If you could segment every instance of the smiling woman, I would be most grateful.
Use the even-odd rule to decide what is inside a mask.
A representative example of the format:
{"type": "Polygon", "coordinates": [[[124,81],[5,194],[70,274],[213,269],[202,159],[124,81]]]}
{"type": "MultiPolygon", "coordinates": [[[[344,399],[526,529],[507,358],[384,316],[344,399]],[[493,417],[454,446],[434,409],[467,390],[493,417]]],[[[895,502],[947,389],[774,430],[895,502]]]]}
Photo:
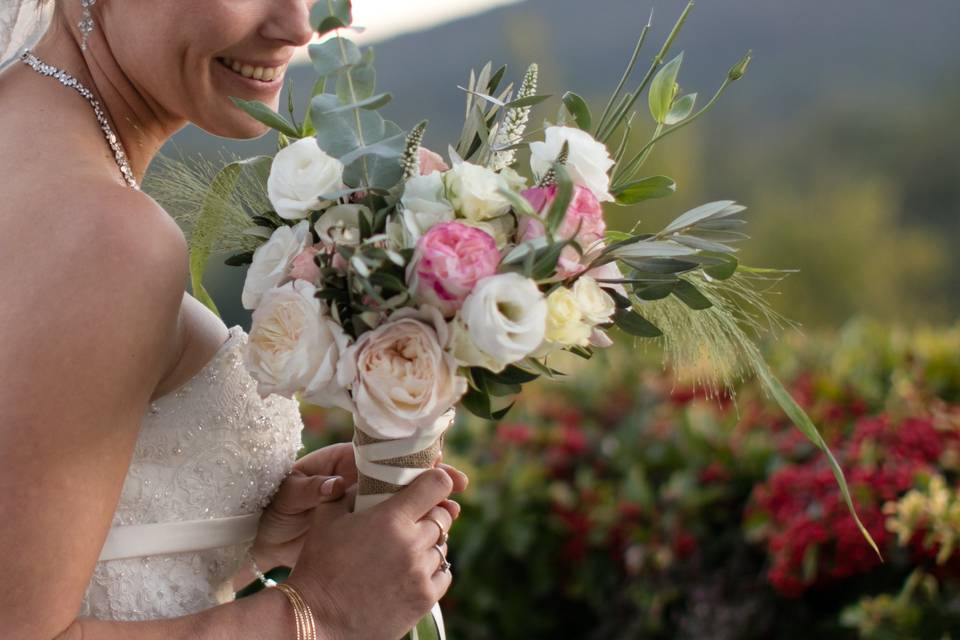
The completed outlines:
{"type": "Polygon", "coordinates": [[[295,461],[302,427],[297,401],[274,394],[261,399],[240,355],[248,337],[240,326],[228,327],[185,291],[187,256],[183,234],[166,212],[136,187],[158,149],[176,131],[191,122],[217,136],[253,139],[267,128],[233,105],[232,97],[276,105],[290,57],[312,37],[309,0],[4,0],[0,6],[0,54],[28,43],[41,1],[53,13],[40,40],[0,74],[0,174],[5,177],[0,205],[0,270],[1,369],[17,373],[0,384],[0,512],[19,515],[0,526],[0,546],[6,567],[21,578],[0,585],[0,636],[15,638],[151,639],[249,637],[276,640],[297,637],[302,630],[345,639],[400,637],[449,587],[449,577],[434,578],[436,522],[448,530],[459,510],[445,497],[466,485],[464,476],[450,467],[429,471],[408,491],[363,514],[348,514],[357,475],[349,445],[327,449],[295,461]],[[244,559],[250,553],[264,571],[281,565],[294,568],[285,586],[234,602],[233,587],[254,578],[244,559]]]}

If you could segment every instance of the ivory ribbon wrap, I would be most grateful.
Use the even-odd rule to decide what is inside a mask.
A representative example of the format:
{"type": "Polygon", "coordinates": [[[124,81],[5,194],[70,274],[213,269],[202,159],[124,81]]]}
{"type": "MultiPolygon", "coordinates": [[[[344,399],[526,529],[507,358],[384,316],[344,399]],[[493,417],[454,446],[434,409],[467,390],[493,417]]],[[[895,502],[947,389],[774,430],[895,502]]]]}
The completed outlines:
{"type": "MultiPolygon", "coordinates": [[[[433,467],[442,449],[444,433],[452,425],[455,415],[454,409],[450,409],[431,426],[408,438],[387,440],[375,438],[361,429],[362,421],[354,416],[355,427],[353,444],[358,475],[358,487],[354,511],[363,511],[381,503],[414,481],[420,474],[433,467]]],[[[431,610],[441,640],[445,640],[445,632],[440,606],[437,602],[431,610]]]]}

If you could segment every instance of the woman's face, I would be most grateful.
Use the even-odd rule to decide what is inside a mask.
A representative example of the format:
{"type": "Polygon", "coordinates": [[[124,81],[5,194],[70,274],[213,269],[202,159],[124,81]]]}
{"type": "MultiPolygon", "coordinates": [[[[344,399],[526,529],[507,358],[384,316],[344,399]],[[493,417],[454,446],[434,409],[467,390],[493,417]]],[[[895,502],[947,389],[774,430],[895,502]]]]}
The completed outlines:
{"type": "Polygon", "coordinates": [[[190,121],[210,133],[231,138],[252,138],[263,134],[267,129],[235,107],[229,97],[263,102],[276,110],[286,70],[296,48],[305,45],[313,35],[308,13],[315,0],[102,0],[97,5],[97,24],[119,66],[142,95],[165,114],[190,121]]]}

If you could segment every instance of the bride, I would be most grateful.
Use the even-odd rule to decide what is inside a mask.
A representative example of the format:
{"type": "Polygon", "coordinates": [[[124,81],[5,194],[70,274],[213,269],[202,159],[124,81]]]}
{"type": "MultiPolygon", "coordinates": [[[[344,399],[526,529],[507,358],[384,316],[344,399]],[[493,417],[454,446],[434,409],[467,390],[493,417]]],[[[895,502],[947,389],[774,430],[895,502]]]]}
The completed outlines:
{"type": "Polygon", "coordinates": [[[447,496],[466,487],[466,476],[446,464],[425,473],[411,486],[368,512],[350,513],[356,471],[349,443],[324,449],[295,461],[302,427],[296,401],[274,395],[261,401],[239,355],[247,337],[239,326],[228,328],[186,292],[187,258],[185,238],[169,216],[136,186],[164,141],[189,122],[221,137],[255,138],[265,129],[231,105],[230,95],[276,105],[286,64],[311,35],[308,0],[55,0],[3,0],[0,4],[0,58],[12,60],[0,75],[0,174],[4,179],[0,211],[1,370],[5,372],[0,392],[0,538],[6,578],[0,588],[0,637],[21,639],[292,638],[300,634],[294,611],[309,611],[322,639],[396,640],[446,592],[451,581],[443,542],[460,508],[447,496]],[[269,588],[237,601],[233,590],[253,580],[251,557],[260,568],[294,567],[285,588],[269,588]],[[30,51],[20,54],[40,9],[53,14],[48,27],[30,51]]]}

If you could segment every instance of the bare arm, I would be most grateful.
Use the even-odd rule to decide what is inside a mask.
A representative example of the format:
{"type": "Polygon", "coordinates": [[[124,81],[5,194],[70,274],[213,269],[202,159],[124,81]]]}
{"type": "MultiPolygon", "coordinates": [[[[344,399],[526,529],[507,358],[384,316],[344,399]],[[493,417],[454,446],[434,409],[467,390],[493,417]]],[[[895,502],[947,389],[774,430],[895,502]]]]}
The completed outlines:
{"type": "MultiPolygon", "coordinates": [[[[78,619],[55,640],[236,640],[240,638],[256,638],[260,640],[290,640],[296,636],[293,610],[283,593],[269,588],[250,597],[212,608],[199,613],[174,619],[133,622],[102,621],[87,619],[78,619]]],[[[321,638],[327,638],[322,629],[318,629],[321,638]]]]}

